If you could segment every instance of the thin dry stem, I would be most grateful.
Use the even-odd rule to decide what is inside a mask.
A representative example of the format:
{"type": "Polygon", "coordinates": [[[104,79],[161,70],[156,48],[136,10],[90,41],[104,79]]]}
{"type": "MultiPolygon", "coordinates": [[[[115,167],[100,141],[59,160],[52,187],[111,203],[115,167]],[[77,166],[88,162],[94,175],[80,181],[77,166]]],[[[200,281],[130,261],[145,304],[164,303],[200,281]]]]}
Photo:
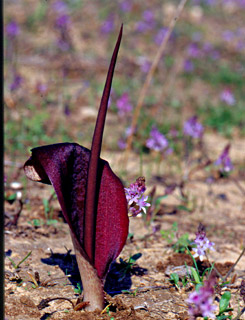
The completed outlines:
{"type": "Polygon", "coordinates": [[[131,130],[131,134],[128,136],[126,149],[125,153],[125,157],[124,164],[127,165],[128,155],[131,149],[133,135],[135,131],[139,115],[146,95],[146,93],[149,87],[154,73],[156,69],[162,55],[166,47],[166,45],[171,35],[177,21],[182,11],[187,0],[181,0],[178,6],[175,14],[171,21],[167,32],[157,52],[153,62],[147,76],[139,96],[132,120],[131,130]]]}
{"type": "Polygon", "coordinates": [[[236,261],[230,269],[224,278],[224,282],[232,272],[233,271],[235,267],[238,263],[244,254],[245,252],[245,247],[244,247],[241,253],[236,261]]]}

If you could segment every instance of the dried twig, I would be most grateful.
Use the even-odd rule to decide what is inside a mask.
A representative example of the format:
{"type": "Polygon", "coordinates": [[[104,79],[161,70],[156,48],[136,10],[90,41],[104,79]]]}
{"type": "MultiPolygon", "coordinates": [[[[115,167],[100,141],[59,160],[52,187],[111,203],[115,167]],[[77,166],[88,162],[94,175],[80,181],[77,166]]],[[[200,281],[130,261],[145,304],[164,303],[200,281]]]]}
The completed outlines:
{"type": "Polygon", "coordinates": [[[230,269],[224,278],[224,282],[225,281],[234,269],[235,267],[238,263],[243,255],[245,251],[245,247],[244,247],[241,253],[236,261],[230,269]]]}

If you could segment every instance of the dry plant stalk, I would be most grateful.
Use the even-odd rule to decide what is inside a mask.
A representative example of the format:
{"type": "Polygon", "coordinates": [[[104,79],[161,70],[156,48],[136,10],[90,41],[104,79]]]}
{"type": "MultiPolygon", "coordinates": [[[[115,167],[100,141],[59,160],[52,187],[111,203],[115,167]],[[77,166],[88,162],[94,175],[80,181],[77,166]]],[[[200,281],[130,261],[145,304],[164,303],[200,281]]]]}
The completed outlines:
{"type": "Polygon", "coordinates": [[[171,21],[167,32],[157,52],[153,62],[147,76],[143,86],[141,90],[133,116],[131,127],[131,131],[127,139],[127,142],[125,154],[125,158],[123,162],[126,166],[127,164],[128,156],[131,149],[133,135],[135,131],[140,112],[146,95],[146,93],[149,87],[154,73],[156,69],[162,55],[166,47],[168,41],[171,35],[177,21],[182,11],[187,0],[181,0],[178,6],[175,14],[171,21]]]}

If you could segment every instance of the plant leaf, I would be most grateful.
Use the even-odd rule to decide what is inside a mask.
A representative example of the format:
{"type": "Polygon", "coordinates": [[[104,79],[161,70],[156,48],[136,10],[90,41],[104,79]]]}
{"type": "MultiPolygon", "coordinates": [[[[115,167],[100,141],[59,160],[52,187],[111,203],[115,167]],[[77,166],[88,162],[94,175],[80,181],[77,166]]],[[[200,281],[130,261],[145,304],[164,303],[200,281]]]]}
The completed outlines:
{"type": "Polygon", "coordinates": [[[221,314],[226,311],[227,307],[228,308],[231,297],[231,293],[228,291],[224,293],[221,297],[219,304],[219,314],[221,314]]]}

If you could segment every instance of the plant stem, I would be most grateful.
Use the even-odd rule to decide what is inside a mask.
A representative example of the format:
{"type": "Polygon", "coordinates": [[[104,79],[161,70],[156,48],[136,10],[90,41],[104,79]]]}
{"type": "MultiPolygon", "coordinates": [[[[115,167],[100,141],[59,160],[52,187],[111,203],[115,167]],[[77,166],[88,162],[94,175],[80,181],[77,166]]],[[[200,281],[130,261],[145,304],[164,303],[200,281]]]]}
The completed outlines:
{"type": "MultiPolygon", "coordinates": [[[[215,266],[214,264],[213,267],[213,268],[217,274],[221,279],[224,283],[225,279],[224,277],[223,279],[223,277],[220,272],[219,272],[215,266]]],[[[212,265],[210,261],[209,260],[207,253],[205,253],[206,257],[207,260],[211,267],[212,267],[212,265]]]]}
{"type": "Polygon", "coordinates": [[[80,246],[77,241],[73,236],[72,238],[77,262],[81,278],[83,287],[83,301],[89,303],[85,308],[86,310],[91,311],[95,311],[96,309],[103,310],[104,306],[104,294],[102,281],[98,278],[97,272],[94,268],[88,261],[88,260],[84,258],[80,251],[80,246]]]}

